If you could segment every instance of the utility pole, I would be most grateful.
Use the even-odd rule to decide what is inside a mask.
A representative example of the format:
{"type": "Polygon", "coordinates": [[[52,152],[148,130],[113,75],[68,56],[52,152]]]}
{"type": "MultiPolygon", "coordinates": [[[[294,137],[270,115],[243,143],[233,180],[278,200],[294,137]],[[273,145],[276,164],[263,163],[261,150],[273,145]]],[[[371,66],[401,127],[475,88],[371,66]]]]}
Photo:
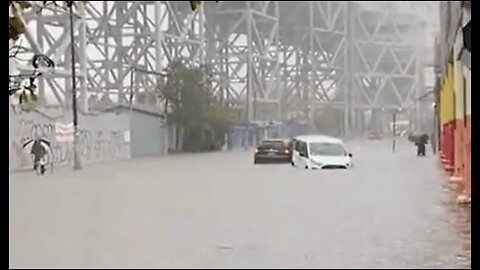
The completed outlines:
{"type": "Polygon", "coordinates": [[[78,150],[78,121],[77,102],[76,79],[75,57],[74,38],[74,22],[73,5],[74,1],[66,1],[67,5],[69,9],[70,25],[71,51],[71,58],[72,80],[72,101],[73,123],[74,135],[73,139],[74,157],[74,162],[73,169],[78,170],[83,169],[80,162],[80,158],[78,150]]]}
{"type": "Polygon", "coordinates": [[[398,113],[402,113],[404,111],[403,107],[399,107],[401,108],[394,109],[393,116],[393,129],[392,127],[393,133],[393,144],[392,148],[393,152],[396,152],[396,146],[397,128],[397,115],[398,113]]]}
{"type": "Polygon", "coordinates": [[[343,114],[343,137],[351,137],[351,119],[352,105],[354,82],[354,71],[355,66],[354,57],[355,44],[354,35],[355,23],[354,16],[355,12],[351,1],[346,1],[345,5],[345,9],[346,15],[344,18],[345,32],[346,35],[345,40],[346,44],[344,55],[345,56],[344,61],[344,77],[343,88],[344,92],[343,103],[344,107],[343,114]]]}
{"type": "Polygon", "coordinates": [[[393,140],[392,151],[395,152],[396,152],[396,132],[397,134],[396,128],[397,124],[396,126],[396,111],[394,111],[393,114],[393,129],[392,127],[393,133],[393,140]]]}

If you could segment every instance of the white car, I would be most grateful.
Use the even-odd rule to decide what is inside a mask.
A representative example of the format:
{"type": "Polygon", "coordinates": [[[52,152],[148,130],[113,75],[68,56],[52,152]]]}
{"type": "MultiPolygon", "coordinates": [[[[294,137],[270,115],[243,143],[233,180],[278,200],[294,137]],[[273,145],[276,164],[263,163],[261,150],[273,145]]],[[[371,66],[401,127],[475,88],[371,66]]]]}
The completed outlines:
{"type": "Polygon", "coordinates": [[[346,146],[340,139],[321,135],[305,135],[294,138],[294,144],[292,156],[292,165],[296,167],[308,169],[348,169],[353,167],[352,154],[348,152],[346,146]]]}

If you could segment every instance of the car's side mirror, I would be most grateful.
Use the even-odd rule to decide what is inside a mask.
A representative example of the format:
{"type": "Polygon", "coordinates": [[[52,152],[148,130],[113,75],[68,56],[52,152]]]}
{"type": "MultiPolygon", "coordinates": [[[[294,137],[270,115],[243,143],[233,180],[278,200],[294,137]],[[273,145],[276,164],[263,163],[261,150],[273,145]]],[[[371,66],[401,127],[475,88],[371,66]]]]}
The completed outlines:
{"type": "Polygon", "coordinates": [[[301,151],[299,154],[301,155],[299,156],[306,157],[307,157],[307,153],[305,151],[301,151]]]}
{"type": "Polygon", "coordinates": [[[350,158],[354,156],[352,155],[354,154],[350,153],[348,155],[350,158]]]}

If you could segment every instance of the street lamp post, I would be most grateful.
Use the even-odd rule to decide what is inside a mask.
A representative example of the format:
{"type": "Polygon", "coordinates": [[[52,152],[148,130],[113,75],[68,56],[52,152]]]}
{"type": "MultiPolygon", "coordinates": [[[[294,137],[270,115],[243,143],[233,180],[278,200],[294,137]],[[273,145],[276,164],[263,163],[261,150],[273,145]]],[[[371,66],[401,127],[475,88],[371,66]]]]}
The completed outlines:
{"type": "Polygon", "coordinates": [[[73,168],[75,170],[80,170],[82,167],[80,161],[77,144],[78,144],[78,121],[77,102],[76,79],[75,56],[74,40],[74,36],[73,1],[66,1],[67,5],[69,9],[70,25],[71,51],[71,58],[72,80],[72,101],[73,123],[74,135],[73,140],[73,144],[74,154],[73,159],[74,163],[73,168]]]}

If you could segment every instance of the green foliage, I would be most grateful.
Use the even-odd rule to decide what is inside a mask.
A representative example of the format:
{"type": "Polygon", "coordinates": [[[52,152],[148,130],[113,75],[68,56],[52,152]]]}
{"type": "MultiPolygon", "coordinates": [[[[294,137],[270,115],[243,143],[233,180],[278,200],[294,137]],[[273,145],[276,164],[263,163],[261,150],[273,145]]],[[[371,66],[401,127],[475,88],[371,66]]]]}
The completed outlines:
{"type": "MultiPolygon", "coordinates": [[[[193,10],[191,11],[194,11],[203,4],[204,1],[189,1],[191,9],[193,10]]],[[[217,3],[220,1],[214,1],[217,3]]]]}
{"type": "Polygon", "coordinates": [[[224,144],[224,137],[230,125],[230,111],[226,106],[222,105],[216,100],[214,95],[208,84],[204,79],[204,74],[202,69],[198,68],[190,68],[179,62],[172,62],[167,70],[168,77],[165,85],[161,88],[161,92],[168,105],[169,109],[167,113],[167,118],[170,124],[174,124],[177,128],[177,136],[182,136],[182,150],[190,152],[217,150],[224,144]]]}
{"type": "Polygon", "coordinates": [[[201,5],[203,1],[188,1],[190,2],[190,6],[192,10],[193,11],[194,11],[201,5]]]}
{"type": "Polygon", "coordinates": [[[30,3],[26,1],[9,1],[9,7],[11,6],[13,9],[13,15],[9,15],[9,40],[16,40],[24,33],[26,29],[24,24],[20,19],[17,14],[22,11],[31,7],[30,3]]]}
{"type": "Polygon", "coordinates": [[[18,101],[19,108],[24,111],[29,111],[29,110],[34,108],[38,100],[38,96],[37,93],[29,89],[27,90],[21,90],[13,94],[13,98],[14,96],[18,101]]]}

